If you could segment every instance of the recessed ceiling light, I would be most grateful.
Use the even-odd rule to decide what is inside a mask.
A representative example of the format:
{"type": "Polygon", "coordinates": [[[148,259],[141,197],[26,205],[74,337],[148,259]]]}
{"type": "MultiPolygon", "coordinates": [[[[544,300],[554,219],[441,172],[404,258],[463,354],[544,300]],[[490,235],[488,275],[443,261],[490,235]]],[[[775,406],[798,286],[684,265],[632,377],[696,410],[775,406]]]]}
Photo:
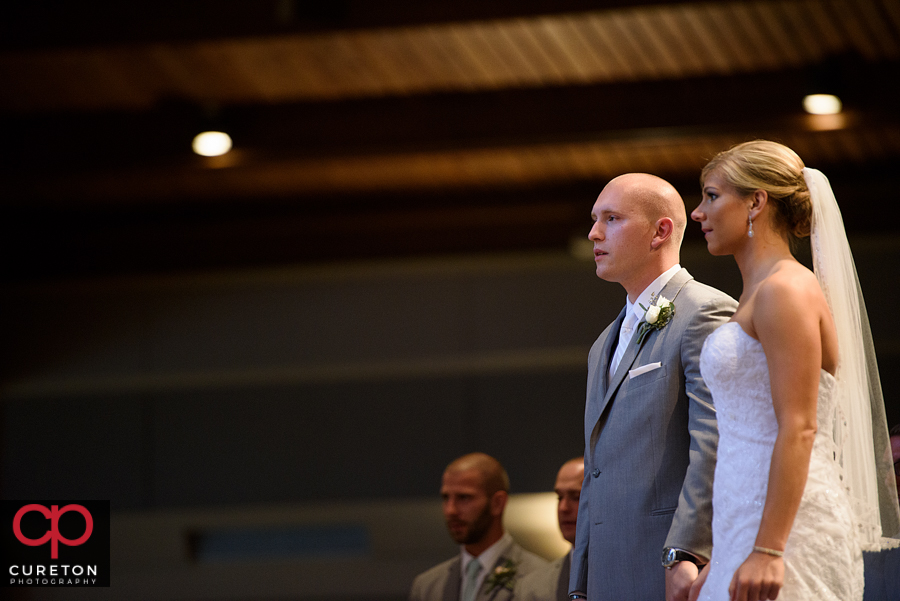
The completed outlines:
{"type": "Polygon", "coordinates": [[[194,138],[192,145],[193,151],[198,155],[210,157],[223,155],[230,151],[232,147],[232,141],[230,137],[227,133],[216,131],[207,131],[199,134],[194,138]]]}
{"type": "Polygon", "coordinates": [[[803,101],[803,106],[807,113],[819,115],[827,115],[840,113],[842,109],[842,104],[840,99],[834,95],[826,94],[812,94],[805,97],[803,101]]]}

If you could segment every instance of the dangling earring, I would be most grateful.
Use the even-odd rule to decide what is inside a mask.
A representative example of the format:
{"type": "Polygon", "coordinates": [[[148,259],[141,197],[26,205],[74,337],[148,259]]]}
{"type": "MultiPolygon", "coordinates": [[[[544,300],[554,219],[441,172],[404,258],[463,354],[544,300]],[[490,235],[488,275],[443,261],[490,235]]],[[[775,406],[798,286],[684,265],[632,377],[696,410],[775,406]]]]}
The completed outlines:
{"type": "Polygon", "coordinates": [[[754,236],[752,218],[751,216],[748,216],[749,227],[748,232],[748,236],[749,238],[753,238],[754,236]]]}

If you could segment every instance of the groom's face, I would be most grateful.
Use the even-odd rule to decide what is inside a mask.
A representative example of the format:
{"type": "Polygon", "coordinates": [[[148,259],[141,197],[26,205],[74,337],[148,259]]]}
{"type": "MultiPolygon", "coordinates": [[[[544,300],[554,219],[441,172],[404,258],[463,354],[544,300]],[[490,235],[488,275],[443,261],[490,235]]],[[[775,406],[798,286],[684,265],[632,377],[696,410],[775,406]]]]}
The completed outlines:
{"type": "Polygon", "coordinates": [[[449,533],[457,544],[473,544],[482,540],[489,530],[494,518],[492,514],[491,500],[485,489],[483,476],[478,470],[471,469],[458,471],[446,472],[443,477],[441,491],[443,512],[449,533]]]}
{"type": "Polygon", "coordinates": [[[628,290],[629,279],[643,273],[650,258],[654,228],[643,206],[629,199],[623,187],[614,180],[606,186],[597,199],[592,210],[593,225],[588,236],[593,243],[596,272],[597,276],[604,280],[621,284],[628,290]]]}

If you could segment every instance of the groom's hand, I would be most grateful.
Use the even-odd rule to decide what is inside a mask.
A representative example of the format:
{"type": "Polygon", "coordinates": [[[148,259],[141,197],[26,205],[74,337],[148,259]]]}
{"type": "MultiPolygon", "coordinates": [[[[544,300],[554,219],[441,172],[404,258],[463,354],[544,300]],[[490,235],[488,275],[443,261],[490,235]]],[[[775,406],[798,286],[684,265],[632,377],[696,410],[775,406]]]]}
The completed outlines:
{"type": "Polygon", "coordinates": [[[698,598],[709,572],[711,564],[708,563],[700,572],[699,576],[694,582],[691,588],[688,601],[697,601],[698,598]]]}
{"type": "Polygon", "coordinates": [[[693,563],[689,561],[680,561],[671,568],[666,570],[665,579],[666,597],[666,601],[688,601],[689,596],[692,585],[697,578],[699,573],[699,568],[693,563]]]}

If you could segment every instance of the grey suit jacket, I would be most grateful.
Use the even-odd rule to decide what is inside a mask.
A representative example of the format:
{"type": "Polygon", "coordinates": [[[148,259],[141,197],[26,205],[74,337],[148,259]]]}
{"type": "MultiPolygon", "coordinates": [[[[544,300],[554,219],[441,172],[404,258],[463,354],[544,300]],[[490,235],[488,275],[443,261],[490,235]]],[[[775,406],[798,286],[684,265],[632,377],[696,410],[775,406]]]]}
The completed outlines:
{"type": "Polygon", "coordinates": [[[554,561],[545,568],[527,575],[517,584],[515,592],[515,601],[567,601],[569,589],[570,561],[570,554],[568,553],[562,557],[554,561]]]}
{"type": "Polygon", "coordinates": [[[610,382],[607,374],[610,357],[616,345],[624,310],[596,341],[590,352],[585,421],[585,474],[579,508],[576,543],[572,563],[570,591],[587,591],[590,601],[651,601],[665,599],[664,570],[659,562],[664,546],[678,547],[708,557],[711,553],[712,486],[718,436],[711,396],[700,375],[699,356],[704,341],[713,330],[730,318],[738,304],[720,291],[696,282],[684,268],[674,275],[660,293],[675,303],[675,316],[662,330],[653,330],[639,343],[635,334],[610,382]],[[628,371],[658,362],[660,367],[630,378],[628,371]]]}
{"type": "MultiPolygon", "coordinates": [[[[409,597],[410,601],[460,601],[461,559],[457,556],[418,575],[413,582],[409,597]]],[[[524,549],[513,541],[499,556],[491,570],[502,565],[508,560],[515,564],[516,572],[513,582],[513,591],[506,588],[490,588],[487,581],[476,596],[476,601],[510,601],[521,577],[545,567],[547,563],[544,559],[524,549]]]]}

